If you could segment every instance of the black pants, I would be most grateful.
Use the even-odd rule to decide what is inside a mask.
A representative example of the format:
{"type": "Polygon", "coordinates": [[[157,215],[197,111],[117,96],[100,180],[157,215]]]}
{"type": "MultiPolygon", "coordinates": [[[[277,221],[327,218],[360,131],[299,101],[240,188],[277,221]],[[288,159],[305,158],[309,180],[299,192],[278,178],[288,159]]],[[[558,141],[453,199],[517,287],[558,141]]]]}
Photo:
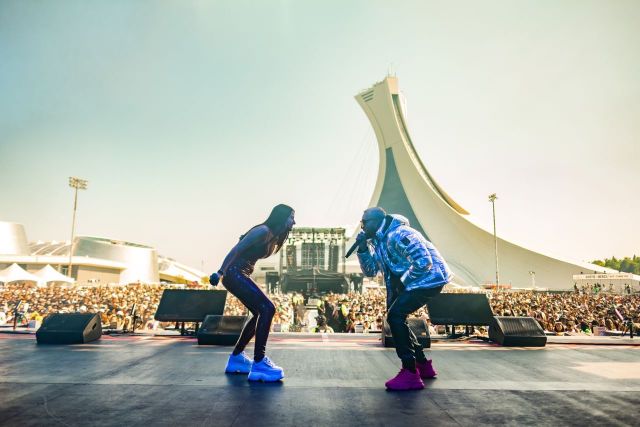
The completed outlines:
{"type": "Polygon", "coordinates": [[[422,307],[433,297],[441,293],[443,286],[437,288],[423,289],[419,289],[408,291],[400,291],[390,307],[387,314],[387,318],[394,341],[398,357],[404,361],[423,361],[426,359],[424,355],[423,348],[419,343],[415,335],[408,326],[407,321],[407,316],[422,307]]]}
{"type": "Polygon", "coordinates": [[[273,317],[275,313],[275,306],[241,267],[234,266],[230,266],[223,278],[223,284],[228,291],[239,299],[252,313],[252,317],[244,327],[234,349],[234,355],[242,352],[253,337],[255,336],[254,356],[254,361],[260,361],[264,357],[266,349],[266,345],[273,317]]]}

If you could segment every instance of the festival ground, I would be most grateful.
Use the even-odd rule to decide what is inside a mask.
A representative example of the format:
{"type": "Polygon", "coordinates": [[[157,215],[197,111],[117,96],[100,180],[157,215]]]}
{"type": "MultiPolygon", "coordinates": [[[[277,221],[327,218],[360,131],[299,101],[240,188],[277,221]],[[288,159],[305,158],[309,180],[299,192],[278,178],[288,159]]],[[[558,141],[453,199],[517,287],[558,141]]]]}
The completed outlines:
{"type": "Polygon", "coordinates": [[[171,336],[135,335],[103,336],[98,342],[80,345],[37,345],[33,334],[0,334],[0,424],[14,426],[48,425],[245,426],[381,425],[388,426],[428,425],[637,425],[640,405],[640,338],[551,338],[546,348],[504,348],[479,340],[435,341],[430,352],[439,373],[438,378],[427,382],[425,390],[409,392],[388,392],[383,383],[398,372],[399,362],[393,349],[383,349],[377,335],[336,334],[330,335],[275,334],[269,339],[268,354],[285,369],[286,379],[276,384],[249,383],[244,375],[224,375],[229,347],[199,346],[194,338],[171,336]]]}

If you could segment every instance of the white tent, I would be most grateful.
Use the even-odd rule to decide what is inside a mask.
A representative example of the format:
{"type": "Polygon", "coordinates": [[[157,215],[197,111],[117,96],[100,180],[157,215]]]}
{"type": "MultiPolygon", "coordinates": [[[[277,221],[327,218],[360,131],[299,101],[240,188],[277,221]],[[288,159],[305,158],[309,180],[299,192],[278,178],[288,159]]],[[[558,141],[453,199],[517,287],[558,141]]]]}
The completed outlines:
{"type": "Polygon", "coordinates": [[[39,284],[45,284],[51,282],[58,282],[73,283],[74,279],[70,277],[64,275],[55,270],[51,265],[47,265],[33,274],[38,277],[39,284]]]}
{"type": "Polygon", "coordinates": [[[18,281],[26,281],[37,282],[40,280],[39,277],[32,274],[26,271],[15,263],[14,263],[5,269],[0,271],[0,282],[8,283],[18,281]]]}

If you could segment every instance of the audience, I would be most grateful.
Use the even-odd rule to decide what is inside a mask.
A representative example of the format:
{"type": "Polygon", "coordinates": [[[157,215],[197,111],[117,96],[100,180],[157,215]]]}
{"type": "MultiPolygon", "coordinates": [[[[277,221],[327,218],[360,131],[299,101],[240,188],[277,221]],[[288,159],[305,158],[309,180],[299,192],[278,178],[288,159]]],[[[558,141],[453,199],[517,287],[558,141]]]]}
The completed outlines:
{"type": "MultiPolygon", "coordinates": [[[[26,325],[30,320],[41,321],[43,317],[51,313],[86,312],[99,313],[105,328],[132,330],[131,308],[136,304],[136,329],[153,329],[174,327],[174,323],[162,323],[155,321],[154,316],[164,289],[177,287],[173,285],[144,284],[97,286],[62,285],[41,288],[30,284],[9,284],[0,289],[0,325],[14,323],[15,303],[22,301],[15,321],[20,325],[26,325]]],[[[619,316],[636,324],[635,328],[640,329],[640,294],[617,294],[600,290],[588,293],[576,288],[575,292],[501,291],[485,291],[494,313],[501,316],[529,316],[535,318],[546,332],[563,335],[588,334],[603,331],[625,331],[628,326],[619,316]]],[[[359,293],[315,295],[305,296],[299,293],[284,294],[276,293],[269,295],[276,307],[273,323],[275,330],[337,332],[376,332],[381,330],[386,312],[386,296],[384,290],[374,289],[359,293]],[[309,308],[317,310],[317,314],[308,315],[309,308]],[[309,323],[315,317],[318,327],[309,323]]],[[[236,298],[228,293],[224,315],[245,315],[249,312],[236,298]]],[[[425,319],[433,332],[425,306],[413,315],[425,319]]]]}
{"type": "Polygon", "coordinates": [[[545,331],[561,334],[592,334],[594,326],[612,331],[624,331],[626,326],[616,313],[615,308],[625,320],[630,320],[637,324],[640,330],[640,295],[622,295],[602,292],[594,294],[589,294],[578,292],[495,292],[487,294],[494,314],[504,316],[527,316],[535,318],[545,331]]]}

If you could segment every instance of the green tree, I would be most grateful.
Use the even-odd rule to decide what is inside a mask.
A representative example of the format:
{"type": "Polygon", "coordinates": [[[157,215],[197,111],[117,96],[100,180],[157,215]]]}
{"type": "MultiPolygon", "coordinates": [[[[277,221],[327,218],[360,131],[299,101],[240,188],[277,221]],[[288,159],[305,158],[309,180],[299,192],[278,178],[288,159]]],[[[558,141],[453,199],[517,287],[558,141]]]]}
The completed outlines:
{"type": "Polygon", "coordinates": [[[620,261],[620,271],[629,272],[633,272],[634,267],[633,262],[629,257],[626,257],[620,261]]]}
{"type": "Polygon", "coordinates": [[[632,257],[625,257],[619,261],[614,255],[611,259],[607,258],[604,260],[595,260],[591,262],[596,265],[613,269],[618,271],[636,274],[640,274],[640,257],[635,255],[632,257]]]}

